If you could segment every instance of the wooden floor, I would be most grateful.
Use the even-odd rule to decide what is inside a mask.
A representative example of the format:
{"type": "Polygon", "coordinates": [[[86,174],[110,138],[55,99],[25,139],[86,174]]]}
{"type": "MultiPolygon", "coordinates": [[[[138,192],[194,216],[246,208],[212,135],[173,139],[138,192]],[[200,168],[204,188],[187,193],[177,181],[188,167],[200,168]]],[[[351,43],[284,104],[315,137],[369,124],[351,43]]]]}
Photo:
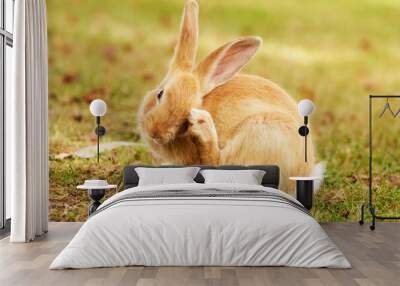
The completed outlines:
{"type": "Polygon", "coordinates": [[[322,224],[324,228],[352,263],[353,268],[348,270],[332,269],[310,269],[279,267],[133,267],[78,270],[48,270],[48,266],[54,258],[74,235],[81,225],[80,223],[50,223],[50,229],[48,234],[32,243],[24,244],[10,244],[7,238],[0,241],[0,286],[35,285],[69,286],[80,285],[138,285],[142,286],[159,285],[175,286],[184,285],[224,285],[228,286],[243,285],[247,286],[276,285],[381,285],[387,286],[394,285],[400,285],[400,224],[394,223],[379,223],[375,232],[370,231],[367,225],[361,226],[355,223],[322,224]]]}

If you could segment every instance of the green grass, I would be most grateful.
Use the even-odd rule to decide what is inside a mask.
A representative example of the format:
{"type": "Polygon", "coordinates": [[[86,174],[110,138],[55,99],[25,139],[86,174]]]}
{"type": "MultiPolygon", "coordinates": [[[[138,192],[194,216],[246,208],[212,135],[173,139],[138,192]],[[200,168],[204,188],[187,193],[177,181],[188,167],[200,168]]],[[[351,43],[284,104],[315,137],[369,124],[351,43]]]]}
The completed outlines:
{"type": "MultiPolygon", "coordinates": [[[[276,82],[297,99],[310,98],[317,104],[317,110],[312,119],[312,130],[319,159],[328,162],[325,185],[316,198],[314,214],[321,221],[356,220],[360,204],[367,199],[368,150],[368,94],[396,94],[400,85],[400,45],[398,35],[400,20],[400,5],[398,1],[380,0],[296,1],[260,0],[248,1],[232,0],[206,1],[200,2],[200,58],[232,38],[247,34],[260,35],[264,40],[264,45],[249,65],[245,68],[245,72],[259,74],[276,82]]],[[[141,139],[136,130],[136,111],[143,95],[163,78],[177,38],[183,1],[171,0],[100,1],[96,0],[48,0],[49,50],[50,182],[50,220],[85,220],[88,200],[86,194],[75,190],[76,185],[91,177],[107,178],[111,182],[120,184],[122,167],[130,163],[152,161],[145,148],[121,148],[103,155],[101,166],[97,165],[95,159],[72,158],[61,160],[53,159],[56,154],[75,150],[95,143],[93,118],[88,111],[88,103],[95,98],[102,98],[108,103],[109,110],[103,121],[108,131],[103,141],[125,140],[137,143],[141,139]]],[[[400,167],[398,163],[400,137],[398,119],[375,120],[379,125],[374,126],[376,156],[374,160],[375,186],[379,195],[378,208],[387,210],[392,213],[400,212],[400,167]]],[[[384,104],[378,102],[374,108],[379,110],[384,104]]],[[[392,105],[400,109],[400,100],[392,105]]]]}

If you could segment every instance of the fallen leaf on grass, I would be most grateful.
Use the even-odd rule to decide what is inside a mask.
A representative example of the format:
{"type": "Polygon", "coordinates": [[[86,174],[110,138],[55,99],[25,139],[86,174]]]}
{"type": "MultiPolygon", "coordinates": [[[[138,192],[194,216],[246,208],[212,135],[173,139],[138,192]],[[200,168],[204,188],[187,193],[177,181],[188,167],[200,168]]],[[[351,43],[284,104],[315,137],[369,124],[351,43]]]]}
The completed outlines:
{"type": "Polygon", "coordinates": [[[144,72],[142,75],[142,77],[143,81],[148,82],[154,80],[155,76],[153,73],[149,72],[144,72]]]}
{"type": "Polygon", "coordinates": [[[77,23],[79,19],[76,15],[72,14],[68,14],[68,17],[67,18],[70,25],[73,24],[77,23]]]}
{"type": "Polygon", "coordinates": [[[63,77],[63,83],[66,84],[70,84],[78,80],[79,79],[79,75],[76,73],[65,73],[63,77]]]}
{"type": "Polygon", "coordinates": [[[170,16],[166,15],[161,15],[159,19],[159,21],[162,26],[166,28],[171,28],[172,24],[172,20],[170,16]]]}
{"type": "Polygon", "coordinates": [[[122,46],[122,50],[127,53],[132,52],[133,48],[131,43],[124,43],[122,46]]]}
{"type": "Polygon", "coordinates": [[[314,100],[315,98],[315,91],[311,88],[307,86],[301,86],[299,89],[300,96],[303,98],[308,98],[306,99],[314,100]]]}
{"type": "Polygon", "coordinates": [[[98,97],[101,96],[105,95],[106,91],[105,88],[101,87],[100,88],[96,88],[89,91],[81,96],[81,98],[84,102],[89,103],[98,97]]]}
{"type": "Polygon", "coordinates": [[[334,123],[335,118],[334,114],[330,111],[327,111],[323,113],[322,122],[323,125],[328,125],[332,123],[333,121],[334,123]]]}
{"type": "Polygon", "coordinates": [[[330,192],[325,195],[324,201],[328,204],[334,205],[338,203],[341,203],[345,201],[345,195],[343,190],[339,190],[336,192],[330,192]]]}
{"type": "MultiPolygon", "coordinates": [[[[367,174],[353,174],[349,176],[346,178],[350,178],[350,180],[352,183],[359,182],[365,184],[367,184],[369,181],[369,175],[367,174]]],[[[375,184],[379,184],[382,180],[382,178],[378,175],[374,175],[373,178],[373,183],[375,184]]]]}
{"type": "Polygon", "coordinates": [[[345,218],[348,218],[349,214],[350,216],[350,211],[348,210],[341,210],[340,213],[341,216],[345,218]]]}
{"type": "Polygon", "coordinates": [[[377,89],[378,84],[373,80],[369,79],[362,81],[362,85],[365,91],[371,91],[375,89],[377,89]]]}
{"type": "Polygon", "coordinates": [[[109,46],[105,48],[103,52],[103,55],[106,60],[110,62],[115,62],[117,58],[117,51],[115,47],[113,46],[109,46]]]}
{"type": "Polygon", "coordinates": [[[72,45],[71,45],[67,43],[61,42],[63,43],[60,43],[58,47],[64,55],[68,55],[71,54],[71,53],[73,49],[72,45]]]}
{"type": "Polygon", "coordinates": [[[57,99],[57,95],[54,91],[50,91],[52,92],[49,92],[49,99],[56,100],[57,99]]]}
{"type": "Polygon", "coordinates": [[[78,122],[81,122],[83,119],[83,115],[79,112],[75,112],[72,117],[73,117],[74,120],[78,122]]]}
{"type": "Polygon", "coordinates": [[[360,49],[364,51],[368,51],[370,50],[372,46],[371,41],[367,38],[363,37],[365,38],[361,38],[359,44],[360,49]]]}
{"type": "Polygon", "coordinates": [[[369,181],[369,176],[366,174],[353,174],[352,176],[355,180],[356,181],[369,181]]]}
{"type": "Polygon", "coordinates": [[[391,185],[393,187],[400,187],[400,177],[398,176],[393,176],[395,175],[389,177],[390,186],[391,185]]]}
{"type": "Polygon", "coordinates": [[[349,121],[354,123],[354,121],[358,121],[359,118],[357,114],[353,113],[351,113],[348,115],[348,119],[349,121]]]}
{"type": "Polygon", "coordinates": [[[49,56],[48,59],[48,65],[50,66],[54,65],[55,59],[54,61],[54,57],[49,56]]]}
{"type": "Polygon", "coordinates": [[[118,162],[118,158],[116,150],[112,150],[111,159],[111,160],[113,164],[117,164],[118,162]]]}

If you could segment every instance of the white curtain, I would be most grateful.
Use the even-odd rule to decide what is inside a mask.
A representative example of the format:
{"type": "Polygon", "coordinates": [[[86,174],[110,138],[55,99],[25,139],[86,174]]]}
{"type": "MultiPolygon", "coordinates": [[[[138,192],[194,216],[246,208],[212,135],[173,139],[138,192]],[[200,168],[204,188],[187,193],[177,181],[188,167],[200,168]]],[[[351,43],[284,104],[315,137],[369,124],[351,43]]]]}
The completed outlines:
{"type": "Polygon", "coordinates": [[[6,187],[11,188],[11,231],[10,242],[26,242],[30,241],[46,232],[48,228],[48,123],[47,109],[48,92],[47,39],[46,6],[45,0],[16,0],[15,4],[14,43],[14,55],[15,63],[13,77],[13,92],[10,97],[6,99],[6,166],[8,170],[6,176],[6,187]]]}

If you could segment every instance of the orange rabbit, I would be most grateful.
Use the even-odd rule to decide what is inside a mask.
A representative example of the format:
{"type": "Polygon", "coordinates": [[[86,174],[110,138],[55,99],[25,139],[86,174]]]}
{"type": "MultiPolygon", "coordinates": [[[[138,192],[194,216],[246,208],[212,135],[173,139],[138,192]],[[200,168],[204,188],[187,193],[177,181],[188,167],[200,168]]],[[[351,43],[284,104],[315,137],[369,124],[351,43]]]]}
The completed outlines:
{"type": "Polygon", "coordinates": [[[310,175],[314,166],[314,156],[312,140],[310,136],[308,147],[308,163],[304,163],[304,139],[296,132],[304,119],[298,114],[296,103],[284,90],[274,83],[259,76],[238,74],[240,70],[252,57],[263,42],[259,37],[243,37],[232,41],[215,50],[195,67],[195,60],[198,43],[198,5],[196,1],[190,0],[186,2],[182,20],[180,37],[167,75],[161,84],[146,95],[138,112],[138,123],[142,138],[148,145],[157,162],[180,164],[236,164],[250,165],[255,164],[277,164],[281,170],[281,189],[288,192],[293,188],[288,176],[303,176],[310,175]]]}

